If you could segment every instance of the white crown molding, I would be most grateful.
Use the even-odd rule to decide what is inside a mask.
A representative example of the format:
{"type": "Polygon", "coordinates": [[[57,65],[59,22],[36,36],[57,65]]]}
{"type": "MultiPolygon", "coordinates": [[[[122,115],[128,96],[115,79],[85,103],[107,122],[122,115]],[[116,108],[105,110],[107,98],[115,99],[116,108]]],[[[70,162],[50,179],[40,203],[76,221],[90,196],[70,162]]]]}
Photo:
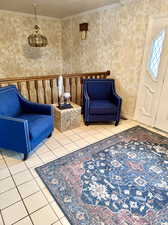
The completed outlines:
{"type": "MultiPolygon", "coordinates": [[[[34,14],[23,13],[21,12],[12,11],[4,10],[0,9],[0,13],[9,14],[17,16],[33,17],[34,17],[34,14]]],[[[61,19],[53,17],[45,16],[38,15],[38,18],[49,20],[60,21],[61,19]]]]}
{"type": "MultiPolygon", "coordinates": [[[[94,9],[86,11],[79,13],[69,16],[61,18],[58,18],[46,16],[38,15],[38,18],[49,20],[60,21],[73,18],[76,17],[89,14],[96,12],[98,12],[108,9],[114,9],[122,6],[121,5],[120,3],[114,3],[110,5],[108,5],[94,9]]],[[[25,13],[21,12],[5,10],[0,9],[0,13],[7,14],[9,14],[17,16],[34,17],[34,14],[25,13]]]]}
{"type": "Polygon", "coordinates": [[[120,3],[114,3],[110,5],[108,5],[94,9],[79,13],[75,14],[74,15],[65,17],[60,19],[61,20],[72,19],[72,18],[84,15],[90,14],[96,12],[102,11],[108,9],[114,9],[122,6],[121,5],[120,3]]]}

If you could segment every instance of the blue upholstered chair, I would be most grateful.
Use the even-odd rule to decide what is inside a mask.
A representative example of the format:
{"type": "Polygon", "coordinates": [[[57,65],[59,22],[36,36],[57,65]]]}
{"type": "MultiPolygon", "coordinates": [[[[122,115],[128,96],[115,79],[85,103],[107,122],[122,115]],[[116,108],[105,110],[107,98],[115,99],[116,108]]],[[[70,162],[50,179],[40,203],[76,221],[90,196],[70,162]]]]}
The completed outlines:
{"type": "Polygon", "coordinates": [[[53,118],[53,113],[52,106],[48,105],[33,103],[28,101],[20,95],[17,89],[14,85],[9,86],[0,88],[0,148],[5,149],[12,150],[24,154],[24,160],[27,160],[28,154],[32,152],[38,144],[51,135],[54,127],[53,118]]]}
{"type": "Polygon", "coordinates": [[[113,79],[84,79],[83,103],[84,121],[86,125],[87,125],[92,122],[108,122],[115,121],[115,125],[117,126],[120,120],[121,105],[122,101],[120,97],[116,94],[115,89],[115,84],[113,79]]]}

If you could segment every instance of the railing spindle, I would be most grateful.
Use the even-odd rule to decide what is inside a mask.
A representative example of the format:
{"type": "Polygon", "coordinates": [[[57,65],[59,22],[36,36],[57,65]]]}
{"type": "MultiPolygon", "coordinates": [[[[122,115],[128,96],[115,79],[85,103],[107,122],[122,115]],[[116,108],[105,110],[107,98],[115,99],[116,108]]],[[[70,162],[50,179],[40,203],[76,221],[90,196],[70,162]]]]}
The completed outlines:
{"type": "Polygon", "coordinates": [[[77,92],[76,97],[76,101],[78,105],[81,105],[81,79],[82,78],[78,77],[76,79],[76,88],[77,86],[76,90],[77,92]]]}
{"type": "Polygon", "coordinates": [[[26,81],[26,86],[28,94],[28,100],[30,100],[30,81],[26,81]]]}
{"type": "Polygon", "coordinates": [[[44,93],[44,102],[46,105],[47,100],[46,99],[46,85],[45,80],[42,80],[42,82],[44,93]]]}
{"type": "Polygon", "coordinates": [[[21,93],[23,96],[24,97],[27,99],[29,99],[29,96],[27,88],[26,82],[21,82],[21,93]]]}
{"type": "MultiPolygon", "coordinates": [[[[58,79],[59,75],[49,75],[47,76],[40,76],[26,77],[22,77],[8,78],[0,79],[0,87],[2,87],[7,86],[12,84],[16,85],[16,86],[24,97],[31,101],[42,103],[54,104],[58,103],[58,79]]],[[[82,103],[83,81],[85,79],[91,79],[95,78],[98,79],[102,78],[105,79],[110,75],[110,71],[105,71],[107,72],[84,73],[72,74],[63,74],[64,87],[64,91],[66,92],[70,92],[71,96],[71,98],[73,102],[81,105],[82,103]]]]}

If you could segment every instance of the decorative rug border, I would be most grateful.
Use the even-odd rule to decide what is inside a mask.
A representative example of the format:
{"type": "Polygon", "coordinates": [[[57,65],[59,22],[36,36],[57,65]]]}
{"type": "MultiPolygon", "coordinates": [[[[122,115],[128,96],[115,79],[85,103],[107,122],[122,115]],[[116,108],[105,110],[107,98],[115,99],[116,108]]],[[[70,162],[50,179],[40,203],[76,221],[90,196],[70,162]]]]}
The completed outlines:
{"type": "Polygon", "coordinates": [[[168,137],[166,136],[164,136],[160,134],[155,131],[152,131],[145,127],[138,125],[136,125],[132,127],[119,132],[108,137],[93,143],[88,145],[84,147],[67,154],[56,159],[49,162],[45,164],[35,168],[35,170],[45,186],[50,193],[53,198],[56,202],[62,211],[64,215],[70,224],[72,225],[72,222],[67,214],[61,205],[58,201],[56,197],[54,195],[50,190],[47,184],[44,182],[43,181],[42,177],[39,171],[38,170],[43,167],[50,164],[54,161],[59,161],[59,160],[70,156],[71,155],[72,155],[78,152],[82,152],[85,148],[87,148],[91,146],[97,145],[97,144],[102,142],[103,141],[107,140],[113,137],[114,139],[118,137],[120,135],[121,135],[127,131],[130,131],[136,128],[136,129],[140,128],[148,131],[161,137],[163,137],[167,139],[168,139],[168,137]]]}

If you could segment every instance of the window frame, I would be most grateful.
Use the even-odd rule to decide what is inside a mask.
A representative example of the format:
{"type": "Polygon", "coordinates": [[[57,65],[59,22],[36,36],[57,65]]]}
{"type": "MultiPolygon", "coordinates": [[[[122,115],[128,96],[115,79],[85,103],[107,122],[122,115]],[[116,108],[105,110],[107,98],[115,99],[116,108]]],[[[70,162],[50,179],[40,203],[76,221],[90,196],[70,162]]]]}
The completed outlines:
{"type": "Polygon", "coordinates": [[[148,58],[147,69],[150,74],[150,77],[155,81],[157,81],[159,76],[159,68],[161,60],[161,58],[163,51],[164,44],[166,35],[166,31],[165,29],[161,31],[160,30],[159,35],[158,33],[152,41],[151,47],[150,49],[150,53],[148,58]],[[159,39],[162,34],[163,36],[160,55],[158,62],[157,74],[155,74],[151,67],[152,62],[151,61],[153,57],[155,45],[155,42],[159,39]]]}

